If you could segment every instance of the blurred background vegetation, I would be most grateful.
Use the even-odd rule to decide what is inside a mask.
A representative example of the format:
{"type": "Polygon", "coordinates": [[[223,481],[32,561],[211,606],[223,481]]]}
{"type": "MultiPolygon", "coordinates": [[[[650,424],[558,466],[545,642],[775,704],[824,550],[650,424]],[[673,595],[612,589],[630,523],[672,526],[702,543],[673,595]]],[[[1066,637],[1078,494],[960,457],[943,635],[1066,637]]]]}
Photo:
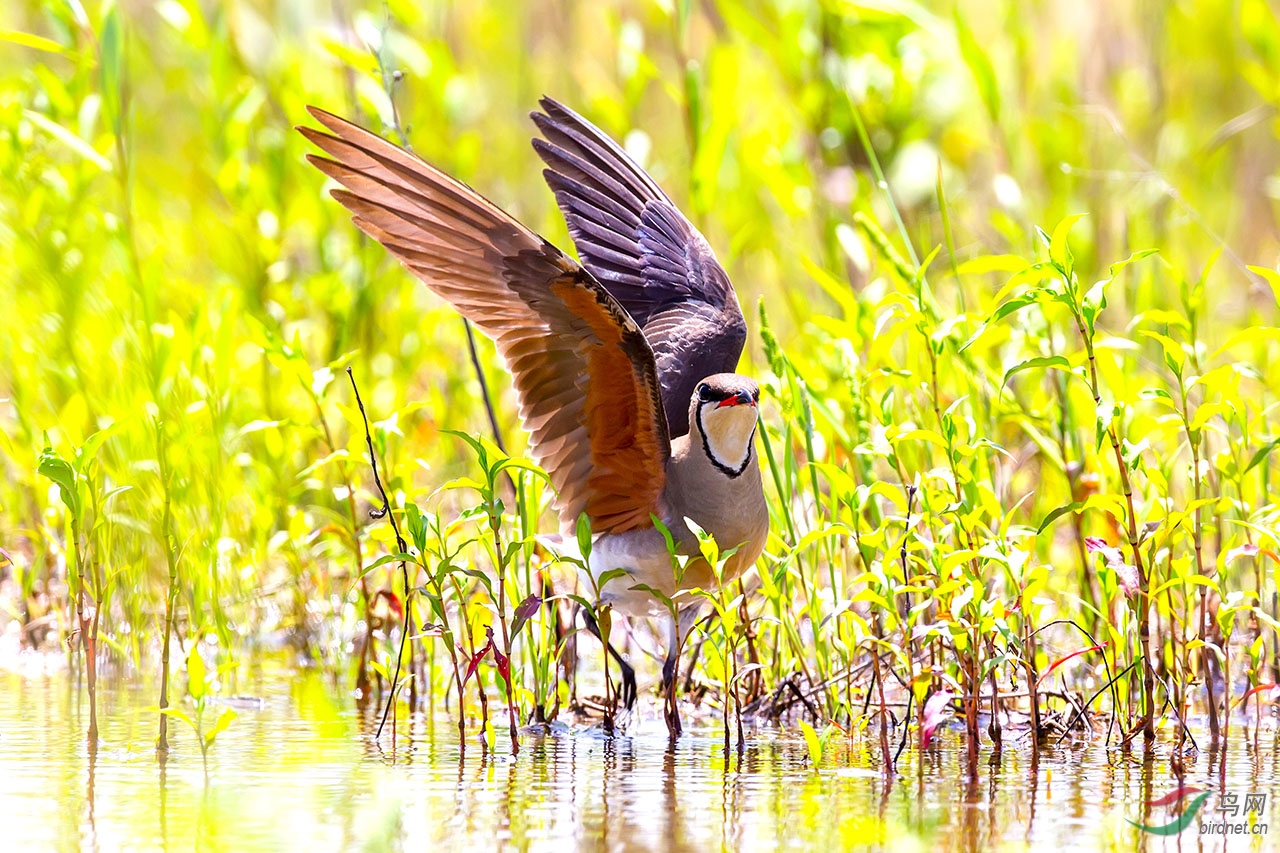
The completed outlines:
{"type": "MultiPolygon", "coordinates": [[[[821,651],[851,667],[868,624],[884,636],[864,589],[892,592],[920,571],[941,580],[962,564],[986,616],[1027,588],[1024,570],[1049,567],[1050,612],[1113,620],[1118,663],[1135,653],[1119,582],[1082,549],[1084,532],[1123,545],[1124,509],[1035,533],[1052,509],[1121,487],[1085,386],[1035,368],[1000,383],[1012,366],[1062,353],[1084,366],[1075,326],[1049,310],[1010,317],[963,352],[1010,276],[1047,251],[1036,231],[1083,212],[1070,244],[1084,288],[1136,249],[1160,250],[1116,281],[1098,332],[1103,383],[1121,410],[1118,429],[1137,450],[1138,524],[1165,523],[1167,538],[1148,546],[1163,579],[1191,575],[1192,525],[1168,515],[1192,500],[1191,444],[1140,391],[1160,386],[1179,397],[1160,343],[1131,329],[1158,330],[1201,371],[1243,362],[1191,390],[1194,404],[1220,404],[1206,415],[1205,493],[1232,499],[1205,512],[1210,565],[1244,542],[1275,548],[1268,456],[1244,478],[1247,461],[1276,436],[1274,346],[1265,335],[1214,351],[1243,328],[1276,325],[1276,300],[1266,277],[1246,269],[1278,262],[1280,25],[1266,0],[878,2],[378,2],[279,0],[17,1],[0,11],[0,615],[8,647],[52,648],[100,618],[99,658],[109,670],[153,669],[169,604],[178,638],[212,637],[226,657],[281,641],[347,672],[366,626],[376,625],[390,660],[394,566],[380,567],[350,596],[360,569],[396,547],[389,526],[366,516],[377,505],[345,366],[359,379],[394,503],[416,501],[475,468],[466,443],[442,429],[491,434],[460,319],[355,230],[304,159],[305,141],[292,130],[312,103],[384,132],[475,187],[563,248],[571,245],[530,145],[529,112],[544,93],[566,102],[624,142],[706,234],[734,281],[754,330],[741,370],[766,379],[776,520],[769,564],[805,581],[790,614],[806,636],[824,634],[827,615],[850,614],[821,651]],[[78,509],[38,471],[45,446],[76,470],[78,509]],[[861,498],[838,500],[837,473],[812,474],[805,461],[832,462],[865,488],[861,498]],[[837,522],[864,535],[857,547],[800,540],[837,522]],[[761,348],[758,301],[789,363],[761,348]],[[984,542],[1004,551],[1004,569],[969,556],[984,542]],[[912,272],[935,247],[926,296],[912,272]],[[900,545],[919,564],[890,580],[900,545]],[[921,482],[925,495],[910,508],[900,483],[921,482]],[[954,405],[960,432],[949,437],[939,420],[954,405]],[[974,514],[957,522],[950,493],[974,514]]],[[[1185,582],[1168,597],[1165,671],[1200,679],[1186,647],[1202,583],[1185,582]]],[[[486,341],[479,348],[507,448],[523,447],[508,382],[486,341]]],[[[1269,609],[1274,583],[1242,572],[1215,592],[1248,591],[1269,609]]],[[[973,605],[941,596],[920,626],[973,605]]],[[[775,678],[791,672],[799,648],[779,640],[775,678]]],[[[1268,682],[1259,649],[1247,678],[1268,682]]],[[[462,508],[451,498],[429,502],[446,515],[462,508]]],[[[899,657],[904,679],[922,665],[899,657]]]]}

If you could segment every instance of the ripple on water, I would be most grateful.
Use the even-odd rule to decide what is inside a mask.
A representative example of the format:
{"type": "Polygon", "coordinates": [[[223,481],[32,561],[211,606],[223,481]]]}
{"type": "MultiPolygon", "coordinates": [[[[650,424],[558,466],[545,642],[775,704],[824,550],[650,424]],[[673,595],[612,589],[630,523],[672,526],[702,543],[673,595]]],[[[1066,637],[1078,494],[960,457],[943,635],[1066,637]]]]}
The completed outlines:
{"type": "MultiPolygon", "coordinates": [[[[262,675],[229,705],[240,715],[210,751],[208,785],[194,737],[172,723],[173,749],[162,771],[155,759],[155,688],[126,681],[100,689],[101,747],[92,759],[84,743],[85,699],[65,674],[0,674],[0,820],[6,849],[97,848],[233,850],[403,848],[441,850],[493,849],[653,851],[716,849],[811,849],[958,850],[1042,848],[1082,850],[1178,849],[1177,838],[1140,837],[1125,817],[1159,825],[1173,818],[1164,809],[1140,807],[1174,787],[1164,747],[1150,760],[1101,747],[1101,742],[1050,747],[1034,762],[1025,745],[1009,745],[997,762],[984,747],[976,781],[967,777],[962,736],[951,730],[923,755],[908,747],[891,785],[880,775],[874,743],[834,739],[820,772],[811,770],[803,740],[790,731],[753,731],[742,754],[723,752],[722,732],[715,726],[698,728],[670,750],[653,707],[633,729],[635,735],[608,740],[592,729],[523,734],[520,757],[482,754],[471,732],[464,757],[452,720],[400,720],[399,740],[375,742],[346,698],[312,675],[280,672],[262,675]]],[[[1237,734],[1216,772],[1206,751],[1188,763],[1185,783],[1214,790],[1203,815],[1217,820],[1218,794],[1266,793],[1269,816],[1277,785],[1275,732],[1267,730],[1258,749],[1237,734]]],[[[1223,838],[1200,837],[1195,825],[1181,837],[1197,849],[1225,850],[1223,838]]],[[[1250,842],[1235,839],[1230,849],[1250,849],[1250,842]]]]}

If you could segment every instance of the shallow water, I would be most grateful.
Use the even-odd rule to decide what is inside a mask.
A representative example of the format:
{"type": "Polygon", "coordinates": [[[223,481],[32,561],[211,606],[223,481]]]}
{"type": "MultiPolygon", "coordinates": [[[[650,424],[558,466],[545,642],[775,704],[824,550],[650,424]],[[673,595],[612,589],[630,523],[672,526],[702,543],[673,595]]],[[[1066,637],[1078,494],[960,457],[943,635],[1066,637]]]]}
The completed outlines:
{"type": "Polygon", "coordinates": [[[819,773],[810,769],[803,740],[790,731],[748,731],[746,750],[725,757],[720,729],[702,726],[669,750],[651,698],[633,736],[607,740],[591,729],[523,736],[520,756],[483,755],[473,740],[461,759],[454,725],[448,718],[400,720],[399,739],[376,743],[351,699],[315,673],[264,672],[234,687],[261,700],[237,702],[239,717],[211,749],[207,785],[194,739],[175,722],[173,752],[163,769],[155,761],[155,692],[130,683],[100,689],[101,748],[92,760],[84,743],[84,697],[68,676],[0,673],[0,849],[327,850],[345,849],[662,851],[724,849],[793,850],[1225,850],[1272,849],[1280,839],[1280,825],[1269,836],[1223,838],[1200,834],[1203,822],[1221,820],[1222,794],[1267,794],[1262,823],[1270,817],[1277,786],[1275,734],[1265,730],[1259,751],[1237,736],[1217,773],[1206,751],[1188,765],[1185,783],[1213,790],[1192,826],[1168,838],[1141,833],[1124,819],[1164,825],[1175,818],[1165,808],[1140,806],[1175,787],[1164,747],[1149,761],[1095,744],[1047,749],[1035,764],[1026,745],[1010,738],[999,759],[984,748],[977,781],[967,782],[962,736],[949,731],[923,757],[907,748],[892,784],[881,779],[872,745],[835,739],[819,773]]]}

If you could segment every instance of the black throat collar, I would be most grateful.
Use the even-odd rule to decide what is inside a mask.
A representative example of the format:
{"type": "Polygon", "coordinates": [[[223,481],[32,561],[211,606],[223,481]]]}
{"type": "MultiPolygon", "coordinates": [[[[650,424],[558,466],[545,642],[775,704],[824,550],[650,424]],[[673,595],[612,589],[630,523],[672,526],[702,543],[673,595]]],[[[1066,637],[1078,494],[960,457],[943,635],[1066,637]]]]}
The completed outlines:
{"type": "Polygon", "coordinates": [[[754,435],[757,427],[754,427],[748,441],[747,452],[741,465],[736,468],[723,464],[715,455],[710,447],[703,421],[701,404],[695,408],[695,417],[704,453],[714,467],[731,479],[735,479],[743,474],[752,460],[754,449],[754,435]]]}

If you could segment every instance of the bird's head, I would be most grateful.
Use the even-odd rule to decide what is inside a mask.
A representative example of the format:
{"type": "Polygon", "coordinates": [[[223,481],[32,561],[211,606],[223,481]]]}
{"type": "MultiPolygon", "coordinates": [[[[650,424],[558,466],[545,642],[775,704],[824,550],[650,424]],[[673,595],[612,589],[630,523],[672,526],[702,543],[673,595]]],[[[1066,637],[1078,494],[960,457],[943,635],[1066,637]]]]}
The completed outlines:
{"type": "Polygon", "coordinates": [[[745,471],[752,457],[754,436],[758,417],[759,385],[749,378],[734,373],[722,373],[705,378],[696,386],[691,402],[690,421],[701,441],[702,449],[714,466],[729,477],[737,477],[745,471]]]}

